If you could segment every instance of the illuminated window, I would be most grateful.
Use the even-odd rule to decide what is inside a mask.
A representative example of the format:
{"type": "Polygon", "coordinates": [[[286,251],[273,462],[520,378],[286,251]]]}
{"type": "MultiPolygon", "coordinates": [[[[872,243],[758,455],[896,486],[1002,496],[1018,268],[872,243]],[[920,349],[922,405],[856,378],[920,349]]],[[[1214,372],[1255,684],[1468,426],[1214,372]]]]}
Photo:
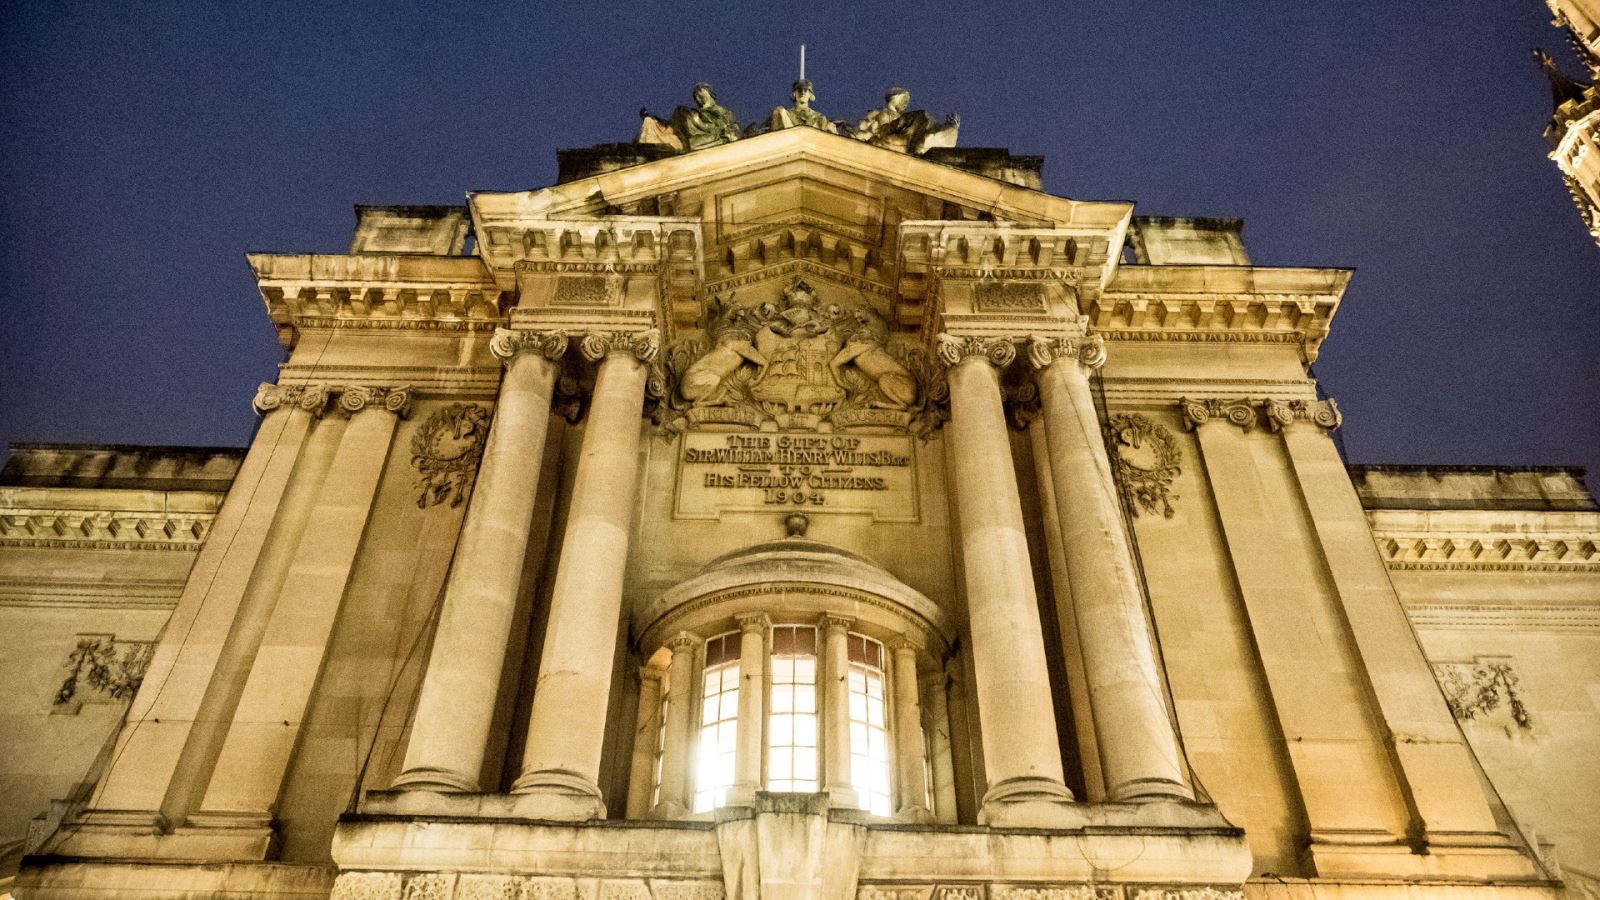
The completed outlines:
{"type": "Polygon", "coordinates": [[[735,779],[735,767],[740,674],[739,670],[740,636],[736,631],[707,640],[702,693],[702,715],[694,762],[695,781],[693,810],[704,812],[725,804],[728,791],[735,779]]]}
{"type": "Polygon", "coordinates": [[[848,639],[849,668],[848,673],[851,768],[852,782],[862,808],[875,815],[886,816],[891,815],[890,767],[885,701],[884,654],[882,644],[858,634],[849,634],[848,639]]]}
{"type": "Polygon", "coordinates": [[[816,683],[816,630],[810,626],[780,626],[773,629],[771,660],[771,708],[768,721],[767,789],[771,791],[812,792],[818,790],[818,741],[816,683]]]}

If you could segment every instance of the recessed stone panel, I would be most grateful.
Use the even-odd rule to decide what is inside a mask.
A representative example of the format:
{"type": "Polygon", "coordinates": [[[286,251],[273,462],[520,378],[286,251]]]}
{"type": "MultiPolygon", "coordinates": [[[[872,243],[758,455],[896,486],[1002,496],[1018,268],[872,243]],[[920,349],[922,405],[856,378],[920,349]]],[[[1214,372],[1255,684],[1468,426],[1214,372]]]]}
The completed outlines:
{"type": "Polygon", "coordinates": [[[678,446],[675,509],[677,518],[716,519],[726,512],[803,511],[809,514],[840,513],[872,516],[875,521],[914,522],[919,520],[914,447],[910,436],[801,433],[788,432],[754,433],[689,432],[683,435],[678,446]]]}

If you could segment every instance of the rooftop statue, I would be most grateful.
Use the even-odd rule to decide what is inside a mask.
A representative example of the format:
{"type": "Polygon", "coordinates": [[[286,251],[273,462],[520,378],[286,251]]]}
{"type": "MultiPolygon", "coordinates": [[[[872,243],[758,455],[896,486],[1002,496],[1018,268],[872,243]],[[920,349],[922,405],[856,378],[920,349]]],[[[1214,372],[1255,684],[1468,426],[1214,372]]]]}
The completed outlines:
{"type": "Polygon", "coordinates": [[[885,94],[885,107],[869,113],[858,125],[852,137],[879,146],[919,155],[934,147],[954,147],[957,141],[960,119],[952,113],[943,124],[935,124],[925,110],[909,110],[910,94],[904,88],[894,87],[885,94]]]}
{"type": "Polygon", "coordinates": [[[710,83],[701,82],[695,85],[692,94],[694,107],[679,106],[675,109],[669,122],[664,122],[641,111],[642,123],[638,143],[665,144],[683,152],[729,143],[741,137],[741,130],[734,112],[717,103],[710,83]]]}
{"type": "Polygon", "coordinates": [[[774,131],[799,126],[813,127],[829,133],[838,134],[838,125],[810,106],[816,95],[811,80],[801,79],[793,83],[791,95],[794,104],[791,108],[775,107],[771,113],[769,129],[774,131]]]}

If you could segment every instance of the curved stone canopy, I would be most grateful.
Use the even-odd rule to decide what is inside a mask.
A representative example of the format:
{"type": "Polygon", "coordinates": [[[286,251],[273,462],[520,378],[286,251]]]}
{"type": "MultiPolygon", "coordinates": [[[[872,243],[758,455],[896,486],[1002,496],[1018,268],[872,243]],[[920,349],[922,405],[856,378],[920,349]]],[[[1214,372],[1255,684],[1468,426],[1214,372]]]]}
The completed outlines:
{"type": "MultiPolygon", "coordinates": [[[[727,595],[762,588],[801,595],[820,589],[836,596],[860,598],[850,602],[858,606],[871,605],[886,611],[891,605],[899,616],[916,622],[928,635],[948,643],[955,639],[954,623],[946,610],[868,558],[825,542],[793,536],[750,545],[719,556],[691,577],[666,591],[648,605],[639,617],[641,644],[649,645],[681,617],[685,609],[699,601],[716,602],[727,595]],[[873,597],[889,604],[871,604],[873,597]]],[[[839,610],[871,618],[866,610],[839,610]]]]}

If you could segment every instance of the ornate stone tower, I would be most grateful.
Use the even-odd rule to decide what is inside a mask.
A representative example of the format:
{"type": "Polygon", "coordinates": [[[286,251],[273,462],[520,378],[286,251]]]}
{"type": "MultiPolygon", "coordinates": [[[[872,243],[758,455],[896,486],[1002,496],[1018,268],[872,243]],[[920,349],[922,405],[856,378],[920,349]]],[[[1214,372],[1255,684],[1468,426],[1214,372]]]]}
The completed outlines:
{"type": "Polygon", "coordinates": [[[1548,54],[1539,51],[1536,55],[1551,81],[1554,111],[1543,134],[1550,147],[1550,157],[1560,169],[1585,225],[1596,242],[1600,244],[1600,86],[1595,83],[1600,77],[1600,4],[1590,0],[1546,0],[1555,17],[1552,23],[1564,30],[1572,49],[1589,71],[1589,81],[1571,78],[1562,73],[1548,54]]]}

